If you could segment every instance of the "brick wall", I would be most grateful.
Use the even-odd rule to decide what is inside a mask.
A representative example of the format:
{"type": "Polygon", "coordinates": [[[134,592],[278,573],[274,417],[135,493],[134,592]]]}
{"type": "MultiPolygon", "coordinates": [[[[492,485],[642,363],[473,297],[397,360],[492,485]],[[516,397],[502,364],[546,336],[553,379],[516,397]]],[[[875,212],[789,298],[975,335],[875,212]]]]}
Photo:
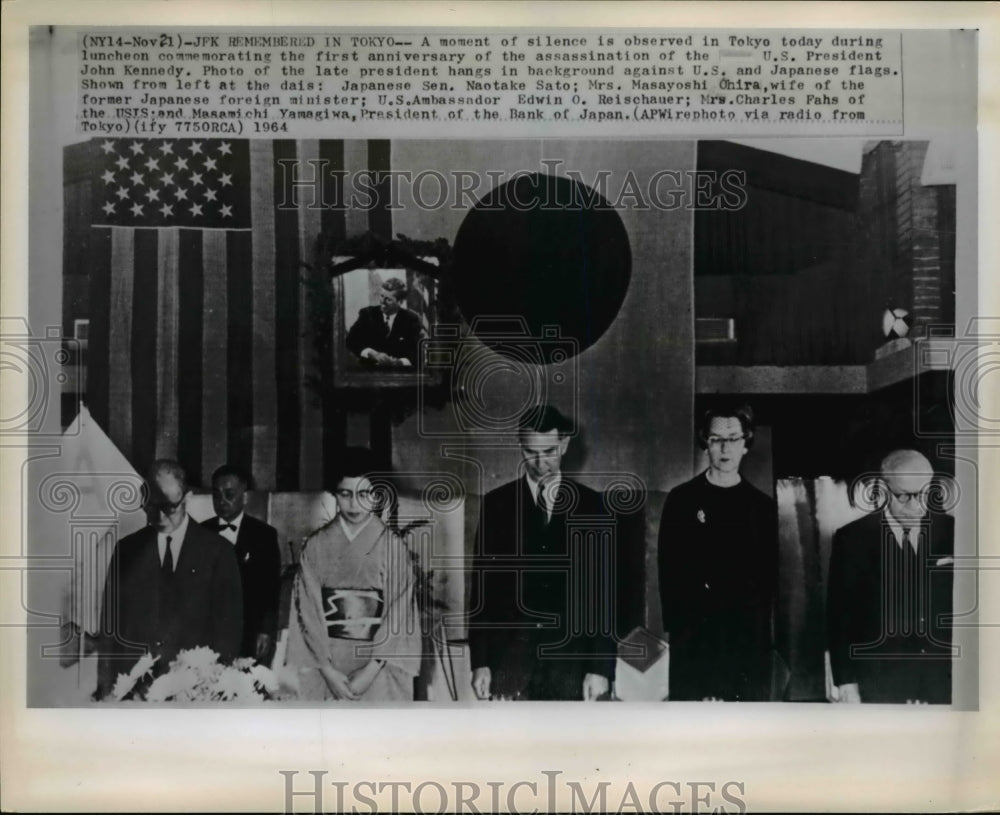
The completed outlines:
{"type": "Polygon", "coordinates": [[[928,146],[926,141],[889,142],[884,140],[866,154],[862,169],[859,202],[859,225],[872,251],[883,255],[887,265],[884,284],[886,301],[909,310],[913,319],[912,337],[925,334],[928,326],[951,322],[954,318],[954,208],[948,204],[954,197],[954,187],[923,186],[921,176],[928,146]]]}

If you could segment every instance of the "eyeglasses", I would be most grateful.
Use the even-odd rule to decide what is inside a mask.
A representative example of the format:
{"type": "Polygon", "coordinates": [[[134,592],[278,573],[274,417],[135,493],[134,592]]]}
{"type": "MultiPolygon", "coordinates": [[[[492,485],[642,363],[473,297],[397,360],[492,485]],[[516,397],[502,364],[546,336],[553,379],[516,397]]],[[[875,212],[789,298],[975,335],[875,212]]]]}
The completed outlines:
{"type": "Polygon", "coordinates": [[[887,486],[887,488],[894,498],[901,503],[905,504],[909,504],[915,501],[923,502],[925,500],[929,490],[929,486],[926,486],[920,490],[915,492],[898,492],[887,486]]]}
{"type": "Polygon", "coordinates": [[[184,497],[178,501],[173,503],[170,502],[147,499],[143,504],[144,509],[158,512],[168,516],[174,514],[184,504],[184,497]]]}
{"type": "Polygon", "coordinates": [[[334,493],[337,497],[348,501],[353,495],[360,502],[368,502],[372,500],[373,494],[373,490],[362,490],[354,491],[347,489],[337,489],[334,493]]]}
{"type": "Polygon", "coordinates": [[[724,444],[732,446],[744,441],[746,437],[742,434],[737,436],[722,437],[716,436],[710,436],[706,439],[709,446],[720,447],[724,444]]]}

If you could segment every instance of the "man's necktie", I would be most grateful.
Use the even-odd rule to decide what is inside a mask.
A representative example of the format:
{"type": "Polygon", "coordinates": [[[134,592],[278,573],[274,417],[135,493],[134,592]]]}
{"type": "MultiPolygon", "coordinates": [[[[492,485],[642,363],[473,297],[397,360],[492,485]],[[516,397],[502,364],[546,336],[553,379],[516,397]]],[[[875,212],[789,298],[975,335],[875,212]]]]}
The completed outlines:
{"type": "Polygon", "coordinates": [[[550,514],[550,509],[549,502],[546,495],[546,491],[543,485],[539,485],[537,497],[537,505],[542,513],[546,523],[548,523],[550,514]]]}
{"type": "Polygon", "coordinates": [[[164,557],[162,565],[162,571],[166,574],[172,574],[174,570],[174,562],[171,547],[172,537],[167,536],[166,541],[166,545],[164,557]]]}
{"type": "Polygon", "coordinates": [[[230,530],[235,532],[237,529],[236,525],[231,523],[227,523],[223,521],[220,521],[219,526],[219,532],[230,530]]]}
{"type": "Polygon", "coordinates": [[[905,635],[911,636],[919,631],[923,624],[921,576],[919,559],[913,545],[915,535],[919,535],[919,531],[904,527],[902,543],[902,570],[899,601],[901,605],[899,607],[901,632],[905,635]]]}

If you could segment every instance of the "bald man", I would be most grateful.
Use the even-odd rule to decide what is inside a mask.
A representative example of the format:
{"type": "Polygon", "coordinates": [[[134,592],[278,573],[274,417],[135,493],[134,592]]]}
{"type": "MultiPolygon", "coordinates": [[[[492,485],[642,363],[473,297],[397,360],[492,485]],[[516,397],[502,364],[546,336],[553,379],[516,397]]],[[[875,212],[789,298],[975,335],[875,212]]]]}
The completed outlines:
{"type": "Polygon", "coordinates": [[[102,626],[96,698],[104,698],[113,690],[118,674],[128,673],[144,652],[158,657],[153,674],[164,673],[180,651],[206,645],[226,660],[238,655],[242,628],[242,593],[239,569],[232,545],[219,535],[200,526],[188,516],[186,503],[189,492],[186,474],[177,461],[162,459],[155,461],[146,480],[144,505],[149,526],[118,541],[108,571],[102,606],[102,626]]]}
{"type": "Polygon", "coordinates": [[[843,527],[834,534],[829,574],[827,606],[828,637],[835,696],[842,703],[876,703],[949,704],[951,700],[951,632],[954,520],[949,514],[929,512],[927,499],[934,475],[930,462],[916,450],[895,450],[882,461],[880,484],[884,508],[843,527]]]}

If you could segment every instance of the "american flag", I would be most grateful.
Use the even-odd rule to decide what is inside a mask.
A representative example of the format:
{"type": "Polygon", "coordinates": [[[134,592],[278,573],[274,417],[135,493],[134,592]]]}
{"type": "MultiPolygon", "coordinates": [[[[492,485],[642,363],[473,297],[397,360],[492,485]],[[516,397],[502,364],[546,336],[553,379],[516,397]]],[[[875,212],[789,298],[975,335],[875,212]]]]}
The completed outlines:
{"type": "Polygon", "coordinates": [[[64,276],[89,278],[88,314],[90,321],[86,402],[94,418],[140,473],[158,456],[178,457],[196,483],[205,483],[215,467],[227,461],[249,467],[260,489],[300,490],[321,489],[329,451],[337,447],[343,419],[334,407],[323,406],[305,383],[314,371],[312,340],[307,331],[307,287],[300,284],[320,232],[339,237],[367,229],[387,238],[392,236],[390,213],[377,207],[359,215],[336,205],[340,195],[333,172],[389,169],[389,143],[385,141],[186,139],[96,139],[66,148],[64,174],[66,213],[64,276]],[[294,180],[320,177],[326,206],[316,206],[314,197],[295,188],[294,180]]]}

